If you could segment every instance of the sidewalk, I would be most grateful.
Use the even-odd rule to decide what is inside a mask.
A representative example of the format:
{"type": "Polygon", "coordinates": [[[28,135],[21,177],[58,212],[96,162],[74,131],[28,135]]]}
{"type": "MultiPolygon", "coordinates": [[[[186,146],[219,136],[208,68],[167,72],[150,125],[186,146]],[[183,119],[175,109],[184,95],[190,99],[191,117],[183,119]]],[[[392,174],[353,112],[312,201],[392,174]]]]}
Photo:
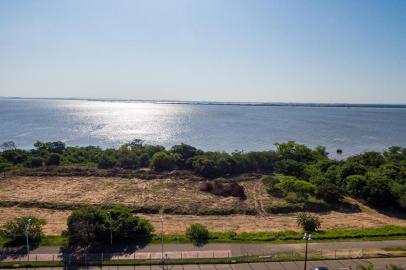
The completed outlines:
{"type": "MultiPolygon", "coordinates": [[[[301,253],[304,249],[304,243],[286,244],[246,244],[233,243],[229,244],[208,244],[202,247],[197,247],[191,244],[164,244],[164,252],[170,258],[178,259],[187,258],[208,258],[233,257],[255,255],[265,255],[281,253],[301,253]]],[[[383,241],[335,242],[309,243],[309,253],[320,254],[325,256],[334,252],[334,256],[339,255],[344,251],[345,255],[358,256],[357,250],[380,249],[387,247],[397,247],[406,246],[406,240],[387,240],[383,241]]],[[[157,244],[152,244],[138,250],[128,250],[123,252],[88,254],[88,256],[96,256],[99,261],[102,256],[105,259],[157,259],[161,258],[161,245],[157,244]]],[[[40,261],[49,260],[60,260],[63,256],[60,246],[46,246],[40,247],[30,252],[30,260],[36,260],[40,261]]],[[[3,260],[23,261],[29,258],[24,254],[13,254],[3,257],[3,260]]]]}

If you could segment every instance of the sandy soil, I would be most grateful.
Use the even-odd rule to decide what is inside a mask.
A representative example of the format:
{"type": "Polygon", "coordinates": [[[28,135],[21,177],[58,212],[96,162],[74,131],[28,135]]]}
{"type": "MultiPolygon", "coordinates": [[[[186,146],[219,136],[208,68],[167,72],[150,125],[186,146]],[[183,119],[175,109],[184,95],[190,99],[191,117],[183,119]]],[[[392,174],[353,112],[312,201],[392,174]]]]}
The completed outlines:
{"type": "MultiPolygon", "coordinates": [[[[266,214],[265,207],[280,200],[269,196],[265,188],[259,180],[244,181],[238,182],[244,186],[247,199],[243,201],[237,198],[216,196],[199,190],[200,182],[185,180],[162,179],[150,180],[114,178],[80,177],[12,177],[0,180],[0,201],[58,203],[71,204],[111,204],[118,203],[136,207],[145,207],[158,209],[165,208],[175,209],[191,215],[165,215],[165,233],[183,233],[190,224],[198,222],[204,224],[212,231],[227,231],[244,232],[296,230],[300,229],[296,225],[296,214],[266,214]],[[197,216],[196,212],[208,209],[220,210],[227,209],[237,209],[241,212],[248,211],[256,213],[258,215],[197,216]]],[[[406,226],[406,219],[383,215],[361,204],[362,212],[354,213],[329,212],[320,214],[323,229],[375,227],[389,224],[406,226]]],[[[0,207],[0,224],[19,216],[32,215],[45,219],[48,223],[45,227],[45,233],[51,235],[60,234],[66,227],[66,220],[71,211],[52,210],[40,208],[0,207]]],[[[159,215],[151,215],[143,214],[142,216],[151,221],[155,227],[159,228],[159,215]]]]}
{"type": "MultiPolygon", "coordinates": [[[[188,226],[193,223],[201,223],[207,226],[210,231],[226,231],[245,232],[268,231],[300,230],[296,224],[296,214],[282,214],[280,215],[259,216],[243,215],[215,216],[174,215],[164,215],[164,227],[165,233],[179,234],[183,234],[188,226]]],[[[388,217],[379,213],[372,211],[347,214],[344,213],[332,212],[320,215],[323,229],[340,228],[359,228],[376,227],[386,225],[399,225],[406,226],[406,220],[388,217]]],[[[0,225],[18,216],[33,215],[45,219],[47,223],[44,228],[46,234],[51,235],[59,235],[66,227],[66,220],[71,211],[64,211],[33,208],[7,207],[1,207],[0,212],[1,218],[0,225]]],[[[160,229],[159,215],[139,214],[143,217],[152,222],[155,228],[160,229]]]]}
{"type": "Polygon", "coordinates": [[[262,184],[259,180],[246,182],[242,182],[247,192],[247,200],[242,201],[238,198],[216,196],[206,192],[201,192],[199,189],[200,182],[185,180],[162,179],[152,180],[112,178],[82,177],[13,177],[0,180],[0,201],[33,202],[67,203],[82,204],[112,204],[116,203],[131,206],[158,209],[165,208],[169,208],[179,213],[195,214],[200,211],[213,210],[223,210],[238,209],[239,213],[245,213],[245,211],[255,211],[255,198],[250,192],[257,183],[262,184]]]}

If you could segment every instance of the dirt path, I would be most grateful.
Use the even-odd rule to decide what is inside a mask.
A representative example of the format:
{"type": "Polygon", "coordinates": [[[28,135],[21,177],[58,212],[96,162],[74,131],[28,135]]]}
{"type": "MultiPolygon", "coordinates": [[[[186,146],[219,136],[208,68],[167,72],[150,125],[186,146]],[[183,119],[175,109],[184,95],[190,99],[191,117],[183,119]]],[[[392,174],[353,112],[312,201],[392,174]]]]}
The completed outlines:
{"type": "Polygon", "coordinates": [[[265,210],[262,199],[261,188],[262,183],[259,181],[258,181],[255,183],[253,195],[254,199],[255,210],[256,210],[258,216],[263,217],[267,216],[267,212],[265,210]]]}

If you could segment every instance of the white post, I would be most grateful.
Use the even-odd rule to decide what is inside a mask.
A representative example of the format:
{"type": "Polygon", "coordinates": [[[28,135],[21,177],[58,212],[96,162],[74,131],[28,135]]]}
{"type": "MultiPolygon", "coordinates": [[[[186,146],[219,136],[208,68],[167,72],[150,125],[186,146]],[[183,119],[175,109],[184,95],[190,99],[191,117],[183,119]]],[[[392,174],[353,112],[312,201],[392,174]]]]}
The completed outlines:
{"type": "Polygon", "coordinates": [[[31,221],[31,219],[28,219],[25,229],[26,239],[26,245],[28,260],[29,262],[29,251],[30,253],[29,244],[29,228],[31,221]]]}

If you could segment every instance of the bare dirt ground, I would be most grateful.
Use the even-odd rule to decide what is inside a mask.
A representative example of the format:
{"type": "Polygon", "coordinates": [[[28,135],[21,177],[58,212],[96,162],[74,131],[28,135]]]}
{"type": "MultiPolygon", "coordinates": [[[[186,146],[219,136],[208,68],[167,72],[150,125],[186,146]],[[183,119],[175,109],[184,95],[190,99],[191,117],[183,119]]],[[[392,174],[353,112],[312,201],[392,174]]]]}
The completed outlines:
{"type": "MultiPolygon", "coordinates": [[[[143,180],[139,179],[106,178],[90,177],[10,177],[5,179],[0,179],[0,201],[23,202],[59,203],[70,204],[121,204],[140,208],[157,209],[167,208],[172,210],[177,213],[182,213],[193,214],[206,211],[235,211],[239,213],[254,212],[255,208],[254,203],[255,197],[248,195],[246,200],[241,200],[234,197],[223,197],[200,191],[199,186],[201,182],[181,179],[176,180],[170,179],[143,180]]],[[[245,190],[252,190],[254,185],[261,182],[258,180],[242,182],[245,190]]]]}
{"type": "MultiPolygon", "coordinates": [[[[242,201],[238,198],[217,196],[199,190],[200,182],[196,181],[171,179],[161,179],[151,180],[91,177],[10,177],[5,179],[0,179],[0,202],[26,202],[76,204],[122,204],[135,207],[141,207],[159,209],[168,208],[177,210],[181,213],[188,213],[188,215],[165,215],[165,233],[183,233],[190,224],[198,222],[204,224],[212,231],[225,231],[246,232],[298,230],[295,213],[287,214],[267,214],[264,207],[280,200],[269,196],[260,180],[243,181],[239,182],[244,188],[247,199],[242,201]],[[246,215],[242,214],[230,215],[215,215],[203,216],[195,214],[208,209],[218,211],[238,209],[238,213],[250,212],[258,215],[246,215]]],[[[361,212],[353,213],[345,213],[332,211],[320,214],[323,229],[376,227],[386,225],[399,225],[406,226],[406,219],[399,218],[382,214],[361,204],[361,212]]],[[[45,233],[51,235],[60,234],[66,227],[66,220],[71,211],[44,209],[46,208],[0,207],[0,225],[16,217],[26,215],[33,215],[45,219],[48,223],[45,227],[45,233]]],[[[159,228],[159,215],[149,214],[139,214],[153,223],[154,227],[159,228]]]]}

